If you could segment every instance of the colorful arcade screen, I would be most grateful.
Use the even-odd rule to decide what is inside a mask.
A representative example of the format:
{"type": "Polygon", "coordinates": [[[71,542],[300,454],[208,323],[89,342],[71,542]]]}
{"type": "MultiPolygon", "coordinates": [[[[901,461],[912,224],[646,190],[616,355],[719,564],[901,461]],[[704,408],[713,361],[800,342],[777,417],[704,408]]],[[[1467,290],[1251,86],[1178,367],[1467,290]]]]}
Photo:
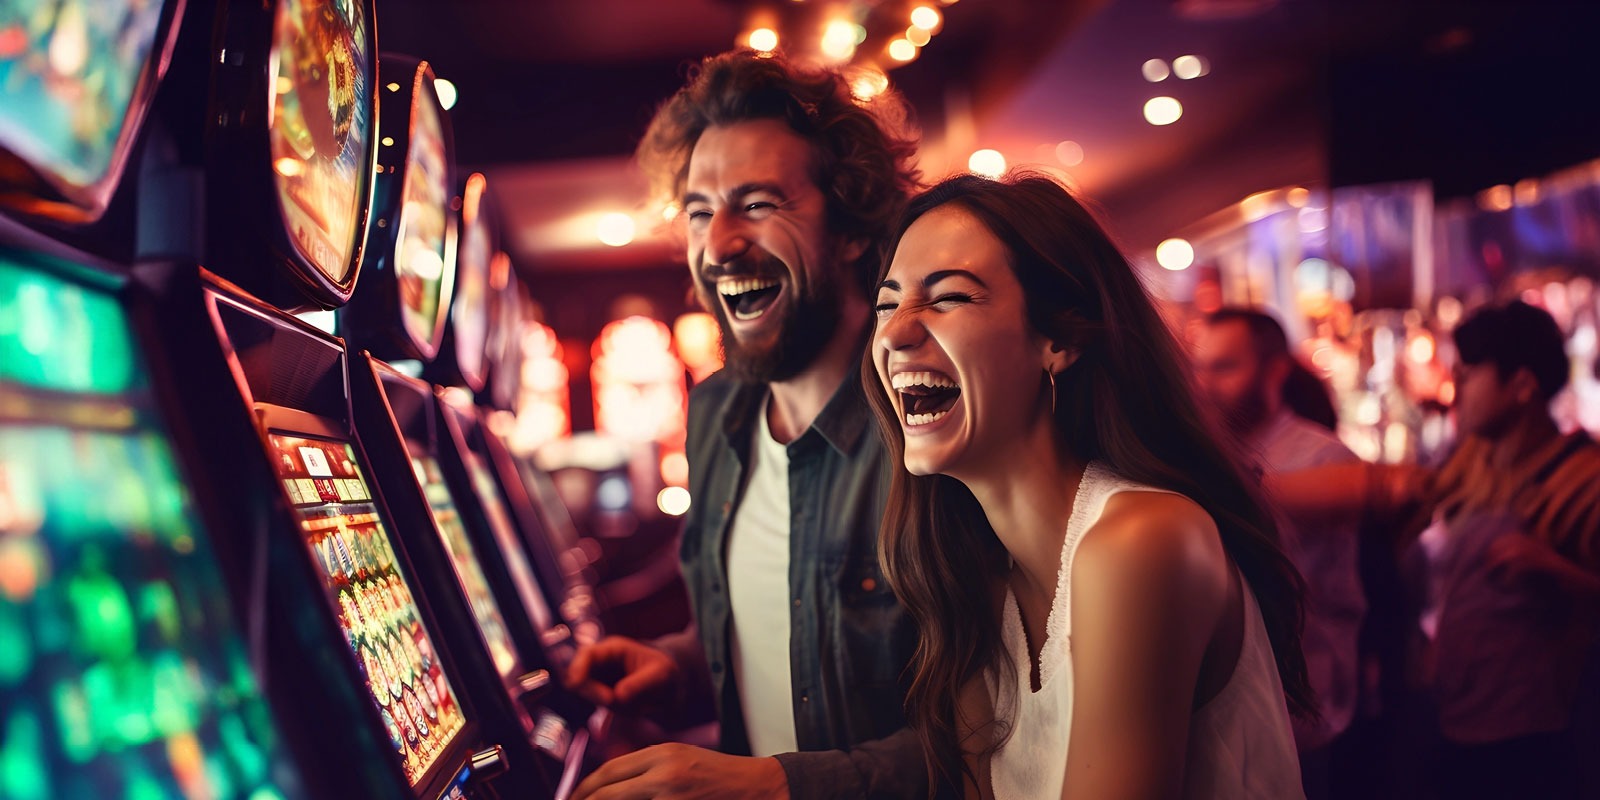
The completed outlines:
{"type": "Polygon", "coordinates": [[[326,439],[271,433],[278,475],[300,518],[304,536],[349,645],[353,650],[411,785],[417,786],[464,725],[464,715],[423,624],[417,607],[352,450],[349,444],[326,439]]]}
{"type": "Polygon", "coordinates": [[[273,114],[270,129],[271,151],[280,204],[289,233],[303,256],[332,281],[343,282],[352,266],[357,227],[371,183],[368,160],[373,129],[371,88],[366,81],[367,64],[372,57],[361,0],[278,0],[272,61],[275,65],[273,114]]]}
{"type": "Polygon", "coordinates": [[[482,570],[481,565],[464,528],[452,497],[434,457],[425,455],[411,458],[412,466],[423,489],[437,527],[443,535],[457,578],[467,595],[472,612],[487,644],[497,672],[507,681],[517,677],[519,667],[516,654],[501,612],[482,570]]]}
{"type": "Polygon", "coordinates": [[[467,451],[462,454],[476,493],[480,500],[499,548],[525,607],[540,632],[547,631],[556,626],[556,619],[541,590],[525,551],[518,541],[507,510],[501,502],[494,479],[475,452],[467,451]]]}
{"type": "Polygon", "coordinates": [[[457,273],[452,316],[457,362],[462,373],[480,378],[485,374],[486,351],[489,326],[489,275],[493,244],[486,211],[483,204],[483,176],[476,174],[469,180],[465,199],[466,207],[457,255],[457,273]]]}
{"type": "MultiPolygon", "coordinates": [[[[7,150],[29,163],[63,196],[86,205],[96,201],[88,195],[112,172],[140,84],[152,67],[150,56],[160,32],[163,4],[157,0],[8,0],[0,3],[0,117],[0,150],[7,150]]],[[[4,161],[0,159],[0,176],[5,175],[4,161]]]]}
{"type": "Polygon", "coordinates": [[[16,800],[119,797],[205,798],[216,797],[284,798],[301,795],[301,784],[256,682],[222,575],[178,469],[169,439],[155,418],[147,375],[116,298],[0,250],[0,797],[16,800]]]}
{"type": "Polygon", "coordinates": [[[411,128],[396,245],[395,266],[402,308],[403,323],[408,333],[419,342],[435,342],[435,332],[442,318],[440,303],[449,286],[444,280],[452,265],[446,264],[447,215],[451,180],[439,107],[431,86],[423,85],[413,99],[411,128]]]}

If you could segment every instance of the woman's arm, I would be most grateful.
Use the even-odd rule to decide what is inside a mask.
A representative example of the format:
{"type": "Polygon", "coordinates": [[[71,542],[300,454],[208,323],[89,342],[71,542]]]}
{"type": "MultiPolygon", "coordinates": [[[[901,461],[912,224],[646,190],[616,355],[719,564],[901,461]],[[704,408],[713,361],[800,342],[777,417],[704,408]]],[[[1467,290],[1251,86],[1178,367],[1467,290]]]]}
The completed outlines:
{"type": "Polygon", "coordinates": [[[1190,720],[1202,663],[1228,603],[1231,586],[1230,566],[1213,521],[1199,506],[1185,498],[1166,494],[1126,493],[1112,499],[1100,521],[1086,534],[1074,559],[1071,584],[1071,656],[1074,674],[1074,706],[1063,798],[1173,798],[1181,795],[1190,720]]]}

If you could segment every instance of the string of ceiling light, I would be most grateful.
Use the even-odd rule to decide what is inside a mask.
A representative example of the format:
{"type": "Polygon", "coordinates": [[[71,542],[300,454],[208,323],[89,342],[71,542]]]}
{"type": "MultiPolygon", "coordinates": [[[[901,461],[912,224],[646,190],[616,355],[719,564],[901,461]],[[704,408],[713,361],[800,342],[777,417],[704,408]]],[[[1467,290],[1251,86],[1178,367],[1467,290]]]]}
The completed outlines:
{"type": "Polygon", "coordinates": [[[748,14],[744,31],[735,44],[763,53],[782,51],[790,57],[842,68],[852,73],[852,91],[861,101],[869,101],[889,88],[888,70],[913,62],[944,26],[944,15],[939,8],[955,4],[956,0],[913,0],[909,2],[871,2],[821,3],[792,0],[785,3],[770,3],[756,8],[748,14]]]}

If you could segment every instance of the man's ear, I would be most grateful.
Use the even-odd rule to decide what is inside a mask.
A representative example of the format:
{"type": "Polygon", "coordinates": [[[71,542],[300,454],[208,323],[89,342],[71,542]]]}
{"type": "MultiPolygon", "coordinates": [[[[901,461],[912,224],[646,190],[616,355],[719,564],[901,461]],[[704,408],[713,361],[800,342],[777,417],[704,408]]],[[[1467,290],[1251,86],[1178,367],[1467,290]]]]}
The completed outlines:
{"type": "Polygon", "coordinates": [[[1513,373],[1507,383],[1507,388],[1512,394],[1517,403],[1525,405],[1540,402],[1541,398],[1541,391],[1537,379],[1529,368],[1519,367],[1513,373]]]}
{"type": "Polygon", "coordinates": [[[840,264],[853,264],[865,254],[870,244],[870,240],[864,237],[850,237],[842,240],[840,247],[840,264]]]}
{"type": "Polygon", "coordinates": [[[1262,366],[1262,380],[1265,385],[1276,389],[1277,393],[1281,394],[1282,388],[1287,382],[1293,368],[1292,355],[1285,355],[1269,358],[1262,366]]]}

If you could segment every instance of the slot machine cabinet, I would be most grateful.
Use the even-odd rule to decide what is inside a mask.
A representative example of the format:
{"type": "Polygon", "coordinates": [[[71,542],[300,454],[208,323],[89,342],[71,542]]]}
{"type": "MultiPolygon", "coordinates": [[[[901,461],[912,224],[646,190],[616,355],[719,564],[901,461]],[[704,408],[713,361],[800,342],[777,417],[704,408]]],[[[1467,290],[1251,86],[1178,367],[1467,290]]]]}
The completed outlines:
{"type": "Polygon", "coordinates": [[[435,358],[424,367],[423,378],[436,385],[461,387],[472,393],[485,389],[489,371],[488,342],[498,304],[490,302],[490,275],[499,241],[497,222],[487,189],[487,179],[480,173],[473,173],[466,180],[459,195],[460,203],[456,257],[455,291],[440,348],[435,358]]]}
{"type": "Polygon", "coordinates": [[[562,647],[566,642],[514,532],[491,526],[493,519],[464,477],[470,473],[447,430],[441,428],[433,387],[369,356],[358,362],[352,381],[360,434],[373,455],[378,482],[395,511],[400,536],[415,559],[434,565],[421,573],[430,598],[452,597],[459,620],[448,625],[446,646],[465,663],[470,661],[468,690],[483,719],[499,726],[494,738],[506,745],[514,780],[538,783],[531,791],[565,796],[583,769],[594,709],[557,683],[569,651],[562,647]]]}
{"type": "Polygon", "coordinates": [[[291,311],[335,308],[349,300],[360,274],[378,143],[377,68],[371,3],[358,0],[223,1],[205,9],[214,34],[204,55],[182,64],[192,86],[198,73],[207,76],[204,152],[204,238],[199,259],[140,264],[138,287],[161,336],[160,384],[167,387],[190,435],[188,449],[207,477],[206,505],[228,533],[218,545],[231,580],[244,587],[265,631],[269,694],[294,716],[296,733],[365,785],[354,796],[434,798],[490,795],[507,764],[463,688],[463,673],[442,641],[450,616],[438,617],[400,540],[351,419],[347,352],[342,341],[299,320],[291,311]]]}
{"type": "Polygon", "coordinates": [[[339,312],[341,330],[357,350],[365,349],[378,358],[433,360],[439,350],[456,280],[456,216],[452,211],[453,138],[449,120],[435,91],[433,70],[427,62],[400,54],[384,53],[381,60],[381,130],[368,237],[362,268],[371,277],[339,312]]]}
{"type": "Polygon", "coordinates": [[[0,660],[0,796],[18,799],[153,796],[337,797],[363,790],[358,781],[320,774],[318,754],[303,745],[262,691],[260,642],[218,557],[219,528],[195,504],[204,478],[184,456],[179,426],[150,367],[151,339],[129,300],[129,267],[115,255],[132,253],[132,241],[108,209],[129,202],[125,178],[184,15],[183,1],[101,3],[89,14],[80,4],[65,4],[48,18],[0,14],[0,35],[13,45],[0,59],[6,101],[0,104],[0,641],[5,642],[0,660]]]}
{"type": "Polygon", "coordinates": [[[205,136],[205,267],[273,307],[287,312],[338,308],[350,300],[362,267],[378,152],[377,54],[372,0],[223,0],[214,8],[214,34],[205,66],[210,80],[205,136]]]}
{"type": "Polygon", "coordinates": [[[278,694],[295,697],[296,725],[350,772],[362,772],[386,788],[370,796],[434,798],[476,795],[507,768],[503,751],[489,739],[446,640],[446,630],[459,622],[447,609],[437,618],[421,576],[428,566],[416,563],[395,534],[396,521],[374,479],[375,471],[352,422],[346,353],[342,342],[200,270],[172,268],[150,282],[160,287],[163,345],[181,356],[168,360],[163,382],[171,385],[190,428],[198,462],[206,464],[215,513],[232,536],[225,542],[233,570],[257,587],[270,647],[269,684],[278,694]],[[193,305],[204,310],[199,316],[177,313],[193,305]]]}
{"type": "Polygon", "coordinates": [[[260,643],[217,557],[220,528],[200,512],[194,497],[204,486],[185,459],[144,352],[148,349],[125,300],[126,269],[29,234],[0,217],[0,363],[0,640],[5,642],[0,673],[0,735],[8,764],[0,773],[0,796],[22,800],[124,796],[247,796],[272,798],[353,796],[385,788],[355,771],[339,775],[263,692],[260,643]]]}
{"type": "Polygon", "coordinates": [[[463,507],[471,497],[454,495],[440,468],[450,458],[435,432],[432,386],[407,376],[381,358],[428,362],[438,354],[450,305],[455,268],[450,182],[451,147],[448,121],[433,89],[433,73],[425,61],[385,54],[380,70],[384,89],[383,140],[362,288],[338,315],[351,348],[365,352],[353,359],[350,380],[357,434],[373,455],[376,484],[395,514],[397,534],[419,568],[419,579],[444,623],[445,646],[459,659],[466,677],[464,687],[491,738],[504,744],[511,769],[501,788],[521,794],[557,793],[569,754],[581,759],[583,746],[573,749],[571,733],[551,726],[547,704],[565,693],[553,686],[536,633],[517,595],[499,590],[509,580],[499,574],[504,557],[491,537],[471,536],[463,507]]]}

